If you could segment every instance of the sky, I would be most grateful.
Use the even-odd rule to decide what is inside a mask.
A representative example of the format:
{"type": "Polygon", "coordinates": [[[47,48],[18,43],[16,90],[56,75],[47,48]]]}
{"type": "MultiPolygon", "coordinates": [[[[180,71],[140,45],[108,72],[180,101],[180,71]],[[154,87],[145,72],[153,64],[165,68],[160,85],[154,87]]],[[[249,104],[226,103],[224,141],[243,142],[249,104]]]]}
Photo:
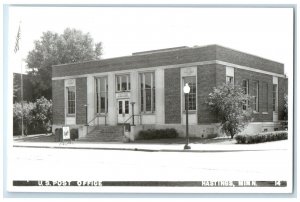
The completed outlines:
{"type": "Polygon", "coordinates": [[[50,31],[61,34],[65,28],[77,28],[85,33],[89,32],[95,42],[103,42],[103,54],[102,58],[109,58],[130,55],[135,52],[167,48],[181,46],[202,46],[212,44],[217,44],[279,62],[285,64],[285,71],[289,78],[292,76],[293,61],[293,12],[291,8],[148,8],[146,7],[140,8],[77,7],[9,7],[8,26],[9,24],[9,64],[13,72],[21,72],[21,65],[25,73],[25,62],[20,63],[27,57],[28,52],[34,48],[34,41],[39,40],[43,32],[50,31]],[[20,51],[16,54],[13,53],[18,27],[20,23],[21,29],[20,51]]]}

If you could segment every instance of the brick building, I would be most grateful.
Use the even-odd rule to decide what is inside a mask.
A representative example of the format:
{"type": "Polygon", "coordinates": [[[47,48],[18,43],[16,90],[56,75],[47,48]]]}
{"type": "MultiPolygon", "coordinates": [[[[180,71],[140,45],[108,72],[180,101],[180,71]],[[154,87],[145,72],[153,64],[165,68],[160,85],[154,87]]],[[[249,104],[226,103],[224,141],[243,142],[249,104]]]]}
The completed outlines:
{"type": "Polygon", "coordinates": [[[52,71],[53,105],[53,130],[64,125],[79,129],[80,138],[88,133],[85,125],[88,121],[89,128],[105,125],[117,125],[125,123],[132,123],[132,115],[134,111],[135,126],[131,127],[130,138],[134,139],[137,131],[149,128],[176,128],[181,136],[184,136],[185,126],[184,96],[182,88],[187,81],[191,88],[189,100],[189,120],[191,136],[206,137],[211,134],[219,133],[218,128],[217,117],[209,111],[208,107],[205,103],[207,97],[214,87],[226,82],[231,82],[243,86],[247,93],[255,97],[253,120],[243,133],[278,129],[281,120],[283,120],[284,94],[287,90],[287,80],[284,74],[284,65],[280,63],[217,45],[210,45],[201,47],[181,47],[134,53],[130,56],[53,66],[52,71]]]}

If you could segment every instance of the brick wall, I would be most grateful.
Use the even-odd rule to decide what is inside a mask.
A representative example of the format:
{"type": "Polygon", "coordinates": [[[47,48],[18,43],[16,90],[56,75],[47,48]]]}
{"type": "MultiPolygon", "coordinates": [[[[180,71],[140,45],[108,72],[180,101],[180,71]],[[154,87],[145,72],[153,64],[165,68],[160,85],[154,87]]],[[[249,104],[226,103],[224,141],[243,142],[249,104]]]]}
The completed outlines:
{"type": "Polygon", "coordinates": [[[180,70],[179,68],[175,68],[173,69],[165,69],[165,75],[164,73],[165,79],[165,122],[166,124],[175,123],[181,123],[181,89],[180,85],[181,81],[180,76],[180,70]]]}
{"type": "Polygon", "coordinates": [[[207,47],[195,48],[190,48],[176,51],[155,53],[151,54],[130,56],[99,60],[97,61],[93,61],[55,66],[52,67],[52,77],[56,77],[76,75],[87,74],[92,73],[107,72],[123,70],[135,69],[149,67],[164,66],[168,65],[190,63],[194,62],[215,60],[216,58],[215,46],[205,46],[207,47]]]}
{"type": "MultiPolygon", "coordinates": [[[[212,88],[216,86],[216,77],[217,79],[216,69],[217,69],[215,64],[211,64],[213,65],[204,65],[198,66],[197,73],[197,87],[198,117],[198,123],[201,124],[209,123],[213,123],[217,122],[217,118],[215,114],[210,111],[208,106],[206,103],[207,98],[209,93],[214,89],[212,88]]],[[[218,78],[220,76],[221,70],[218,74],[218,78]]]]}
{"type": "Polygon", "coordinates": [[[249,91],[250,95],[254,95],[253,91],[254,81],[258,81],[259,83],[259,111],[257,114],[253,114],[254,122],[268,122],[273,121],[273,114],[272,95],[273,81],[273,77],[269,75],[253,72],[245,70],[237,69],[235,67],[235,84],[238,85],[242,85],[242,81],[246,79],[249,80],[249,91]],[[263,95],[262,84],[264,82],[266,82],[268,86],[267,101],[263,99],[263,95]],[[261,110],[262,104],[267,104],[267,114],[263,114],[261,110]]]}
{"type": "Polygon", "coordinates": [[[216,46],[216,56],[217,60],[219,60],[231,63],[249,67],[256,68],[266,71],[272,72],[280,74],[284,74],[284,71],[283,64],[269,60],[262,58],[249,54],[234,50],[220,46],[216,46]]]}
{"type": "Polygon", "coordinates": [[[83,106],[87,104],[87,79],[85,78],[77,78],[76,81],[76,124],[85,124],[86,122],[86,113],[85,106],[83,106]]]}
{"type": "Polygon", "coordinates": [[[216,86],[218,86],[223,85],[226,81],[226,67],[224,65],[216,64],[216,79],[215,77],[216,86]]]}
{"type": "Polygon", "coordinates": [[[282,64],[280,63],[265,59],[249,54],[237,51],[217,45],[211,45],[209,46],[189,48],[174,51],[151,53],[153,54],[138,55],[122,57],[92,61],[54,66],[52,68],[52,76],[57,77],[77,75],[124,70],[171,65],[189,63],[215,60],[219,60],[236,64],[255,68],[276,73],[283,74],[284,70],[282,64]]]}
{"type": "Polygon", "coordinates": [[[65,114],[64,94],[64,80],[56,80],[52,81],[52,92],[53,110],[53,124],[64,125],[65,123],[65,114]]]}

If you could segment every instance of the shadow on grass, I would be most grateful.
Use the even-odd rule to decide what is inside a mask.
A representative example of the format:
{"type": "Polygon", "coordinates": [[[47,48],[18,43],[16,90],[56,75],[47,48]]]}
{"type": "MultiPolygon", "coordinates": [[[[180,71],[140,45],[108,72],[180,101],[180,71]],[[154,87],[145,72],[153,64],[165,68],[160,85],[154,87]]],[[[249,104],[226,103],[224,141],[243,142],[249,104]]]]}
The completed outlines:
{"type": "Polygon", "coordinates": [[[21,142],[57,142],[56,137],[54,135],[50,134],[49,135],[43,134],[39,134],[41,135],[30,135],[22,137],[23,136],[14,136],[14,141],[21,142]]]}

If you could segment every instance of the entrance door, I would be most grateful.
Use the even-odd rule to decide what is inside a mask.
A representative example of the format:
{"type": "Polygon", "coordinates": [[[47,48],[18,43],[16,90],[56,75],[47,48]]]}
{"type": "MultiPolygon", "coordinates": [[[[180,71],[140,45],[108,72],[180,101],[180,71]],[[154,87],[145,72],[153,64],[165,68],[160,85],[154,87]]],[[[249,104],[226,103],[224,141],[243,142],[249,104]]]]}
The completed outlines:
{"type": "Polygon", "coordinates": [[[130,112],[129,99],[121,99],[123,100],[118,100],[118,123],[124,123],[130,116],[130,112]]]}

